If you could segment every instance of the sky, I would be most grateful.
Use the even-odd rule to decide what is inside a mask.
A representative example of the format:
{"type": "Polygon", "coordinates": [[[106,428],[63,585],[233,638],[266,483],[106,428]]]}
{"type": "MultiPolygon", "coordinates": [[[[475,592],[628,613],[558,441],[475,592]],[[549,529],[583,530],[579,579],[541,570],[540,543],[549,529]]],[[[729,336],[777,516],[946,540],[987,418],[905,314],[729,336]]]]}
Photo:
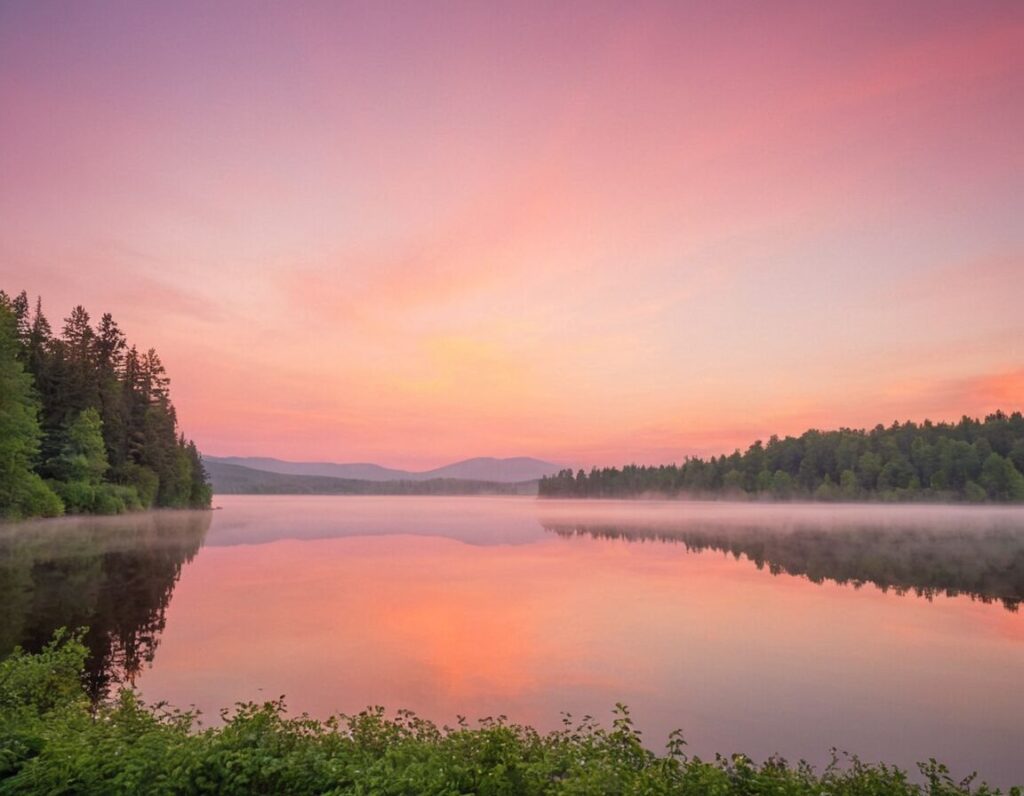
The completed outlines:
{"type": "Polygon", "coordinates": [[[79,302],[95,316],[111,311],[134,344],[157,349],[168,368],[181,426],[207,453],[432,467],[465,457],[531,455],[575,465],[668,462],[690,454],[725,453],[768,435],[1024,408],[1024,4],[1019,2],[671,3],[291,2],[0,2],[0,288],[39,295],[54,327],[79,302]]]}

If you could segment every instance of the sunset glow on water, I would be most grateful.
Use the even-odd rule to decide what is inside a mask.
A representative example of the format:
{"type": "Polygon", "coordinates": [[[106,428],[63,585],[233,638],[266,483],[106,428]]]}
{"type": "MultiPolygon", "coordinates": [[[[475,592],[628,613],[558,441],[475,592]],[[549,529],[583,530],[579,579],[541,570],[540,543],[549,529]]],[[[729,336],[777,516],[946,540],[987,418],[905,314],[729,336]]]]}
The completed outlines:
{"type": "MultiPolygon", "coordinates": [[[[223,705],[286,695],[290,710],[321,716],[378,705],[407,708],[440,723],[498,715],[552,730],[564,711],[607,720],[616,701],[629,704],[650,746],[660,749],[671,729],[681,728],[701,756],[732,748],[760,758],[775,753],[825,764],[831,746],[907,766],[936,755],[962,776],[978,768],[994,783],[1020,781],[1024,693],[1017,686],[1024,663],[1024,615],[1014,606],[1024,595],[1020,563],[1024,521],[1015,509],[765,506],[726,504],[537,502],[529,498],[223,497],[212,517],[159,520],[156,534],[136,538],[139,520],[88,520],[89,539],[102,530],[108,566],[136,573],[100,604],[148,600],[168,588],[163,625],[134,680],[146,699],[199,707],[214,724],[223,705]],[[202,545],[192,559],[181,559],[178,582],[167,581],[163,562],[178,537],[202,545]],[[902,589],[878,586],[885,577],[905,580],[902,589]]],[[[27,532],[70,581],[114,588],[109,581],[90,581],[82,540],[71,546],[43,526],[27,532]]],[[[35,617],[54,626],[102,617],[78,617],[54,593],[35,592],[56,607],[54,615],[35,617]]]]}

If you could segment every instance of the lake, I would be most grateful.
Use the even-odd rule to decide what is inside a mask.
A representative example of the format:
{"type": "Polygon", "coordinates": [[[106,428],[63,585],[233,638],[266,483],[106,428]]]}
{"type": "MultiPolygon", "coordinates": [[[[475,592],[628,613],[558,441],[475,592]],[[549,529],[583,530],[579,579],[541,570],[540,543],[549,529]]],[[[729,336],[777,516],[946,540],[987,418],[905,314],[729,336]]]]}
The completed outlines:
{"type": "Polygon", "coordinates": [[[223,705],[286,695],[290,710],[324,716],[374,705],[410,709],[441,724],[502,714],[545,730],[558,726],[563,711],[608,721],[615,702],[627,703],[650,746],[660,749],[672,728],[683,729],[690,754],[742,751],[758,759],[774,753],[823,765],[833,747],[908,767],[933,755],[962,777],[975,768],[990,782],[1004,786],[1024,781],[1024,558],[1024,510],[994,507],[770,505],[685,502],[540,501],[530,498],[221,496],[215,512],[162,512],[115,518],[69,518],[0,527],[0,656],[17,644],[37,649],[58,626],[91,626],[89,688],[97,696],[133,682],[147,700],[199,707],[213,723],[223,705]]]}

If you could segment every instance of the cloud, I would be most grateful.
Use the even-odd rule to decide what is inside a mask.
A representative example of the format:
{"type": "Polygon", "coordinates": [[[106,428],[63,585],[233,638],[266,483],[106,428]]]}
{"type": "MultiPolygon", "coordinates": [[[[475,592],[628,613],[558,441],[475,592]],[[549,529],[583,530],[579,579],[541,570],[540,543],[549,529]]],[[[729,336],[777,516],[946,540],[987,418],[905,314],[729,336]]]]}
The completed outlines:
{"type": "Polygon", "coordinates": [[[165,262],[115,244],[102,244],[75,249],[49,247],[30,252],[21,247],[0,249],[0,281],[16,290],[24,289],[33,295],[40,295],[51,316],[62,316],[75,305],[81,304],[97,317],[111,310],[117,319],[126,318],[147,322],[158,316],[173,316],[185,321],[215,322],[223,319],[223,306],[203,294],[200,289],[183,287],[165,276],[170,271],[165,262]]]}

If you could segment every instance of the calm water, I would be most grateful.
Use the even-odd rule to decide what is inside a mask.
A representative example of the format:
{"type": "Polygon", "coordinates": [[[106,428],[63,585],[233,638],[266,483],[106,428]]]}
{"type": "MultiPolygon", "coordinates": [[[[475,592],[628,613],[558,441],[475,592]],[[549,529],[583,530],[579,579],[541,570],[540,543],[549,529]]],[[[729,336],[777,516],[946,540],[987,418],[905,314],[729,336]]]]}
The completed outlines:
{"type": "Polygon", "coordinates": [[[694,503],[539,502],[530,498],[302,497],[219,497],[220,512],[154,514],[104,520],[61,520],[0,527],[0,656],[17,643],[36,648],[60,625],[92,626],[90,688],[99,695],[122,682],[134,682],[146,698],[199,707],[211,717],[232,701],[287,696],[291,709],[322,715],[378,704],[410,708],[439,722],[501,714],[548,729],[558,724],[561,711],[607,718],[615,701],[628,703],[651,746],[660,748],[670,729],[682,727],[694,753],[744,751],[759,759],[772,753],[823,763],[833,746],[907,766],[935,755],[961,777],[974,768],[1000,786],[1024,781],[1024,609],[1024,511],[976,508],[770,506],[694,503]]]}

